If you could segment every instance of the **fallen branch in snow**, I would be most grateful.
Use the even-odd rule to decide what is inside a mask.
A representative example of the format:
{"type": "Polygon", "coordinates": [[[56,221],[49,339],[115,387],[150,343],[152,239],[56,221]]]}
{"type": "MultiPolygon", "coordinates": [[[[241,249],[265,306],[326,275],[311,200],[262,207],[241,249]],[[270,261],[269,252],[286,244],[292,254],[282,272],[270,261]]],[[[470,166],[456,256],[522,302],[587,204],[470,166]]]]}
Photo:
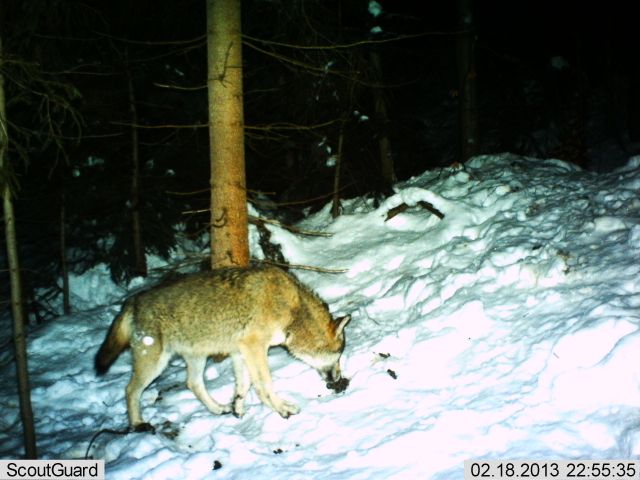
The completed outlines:
{"type": "MultiPolygon", "coordinates": [[[[261,224],[267,223],[275,225],[292,232],[298,234],[312,236],[316,236],[331,237],[333,234],[329,232],[312,231],[304,230],[282,223],[274,219],[270,219],[262,217],[257,217],[252,215],[248,215],[249,223],[257,224],[261,224]]],[[[207,208],[208,209],[204,209],[188,210],[182,211],[182,214],[186,214],[203,213],[211,211],[207,208]]]]}
{"type": "Polygon", "coordinates": [[[270,261],[285,263],[287,262],[282,252],[282,248],[280,244],[271,242],[271,231],[265,226],[264,222],[256,222],[256,226],[259,236],[259,243],[265,258],[270,261]]]}
{"type": "Polygon", "coordinates": [[[282,223],[277,220],[260,217],[249,215],[249,222],[258,225],[266,223],[276,225],[284,229],[297,234],[312,236],[316,236],[331,237],[333,234],[329,232],[311,231],[304,230],[288,225],[282,223]]]}
{"type": "MultiPolygon", "coordinates": [[[[325,272],[330,273],[344,273],[346,270],[337,271],[302,265],[292,265],[288,263],[283,254],[281,245],[276,243],[271,242],[271,231],[265,227],[265,223],[272,223],[292,231],[297,229],[297,233],[310,234],[309,232],[302,232],[294,227],[286,226],[277,221],[258,217],[250,216],[250,223],[255,224],[259,234],[259,244],[263,252],[265,258],[260,262],[278,266],[287,271],[291,268],[305,269],[325,272]]],[[[325,234],[321,232],[313,232],[314,235],[327,236],[331,234],[325,234]]]]}
{"type": "Polygon", "coordinates": [[[321,267],[310,266],[306,265],[296,264],[281,263],[268,260],[262,260],[259,262],[263,263],[287,268],[305,270],[316,271],[326,273],[346,273],[349,269],[329,269],[321,267]]]}
{"type": "Polygon", "coordinates": [[[418,204],[419,206],[437,216],[440,220],[444,219],[445,215],[431,204],[431,203],[424,201],[419,201],[418,204]]]}
{"type": "MultiPolygon", "coordinates": [[[[97,437],[104,433],[107,433],[115,435],[127,435],[134,432],[141,433],[145,432],[153,435],[160,434],[173,441],[178,435],[179,431],[173,423],[169,421],[166,421],[157,428],[148,423],[141,424],[136,427],[129,427],[119,430],[106,428],[102,429],[95,434],[93,436],[90,441],[85,454],[85,460],[90,459],[89,454],[92,446],[97,437]]],[[[221,361],[218,355],[213,355],[215,362],[221,361]]]]}
{"type": "MultiPolygon", "coordinates": [[[[418,201],[416,206],[419,206],[435,215],[440,219],[444,219],[445,215],[430,203],[426,201],[418,201]]],[[[403,203],[391,209],[387,212],[387,217],[385,220],[385,222],[412,207],[405,203],[403,203]]]]}
{"type": "Polygon", "coordinates": [[[108,433],[118,435],[125,435],[131,432],[128,427],[120,430],[110,429],[106,428],[99,431],[92,437],[88,445],[84,459],[86,460],[94,457],[89,457],[89,453],[92,446],[94,442],[97,438],[99,436],[103,433],[108,433]]]}

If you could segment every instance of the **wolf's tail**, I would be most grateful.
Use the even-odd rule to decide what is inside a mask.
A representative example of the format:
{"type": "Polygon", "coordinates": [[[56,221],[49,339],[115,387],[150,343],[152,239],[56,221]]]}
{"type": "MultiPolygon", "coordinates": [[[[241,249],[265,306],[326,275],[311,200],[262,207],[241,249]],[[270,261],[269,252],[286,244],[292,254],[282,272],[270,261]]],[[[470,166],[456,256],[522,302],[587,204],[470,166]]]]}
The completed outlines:
{"type": "Polygon", "coordinates": [[[122,310],[113,322],[106,337],[97,354],[95,360],[95,370],[98,375],[105,374],[118,357],[129,345],[131,336],[134,317],[134,301],[126,302],[122,310]]]}

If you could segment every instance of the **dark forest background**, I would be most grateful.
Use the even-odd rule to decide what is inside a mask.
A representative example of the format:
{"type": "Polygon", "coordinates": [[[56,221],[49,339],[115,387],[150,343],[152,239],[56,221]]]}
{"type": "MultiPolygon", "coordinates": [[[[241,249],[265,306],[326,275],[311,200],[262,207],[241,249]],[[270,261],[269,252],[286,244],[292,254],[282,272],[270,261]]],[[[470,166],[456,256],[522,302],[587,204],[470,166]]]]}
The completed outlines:
{"type": "MultiPolygon", "coordinates": [[[[64,230],[69,270],[79,273],[102,261],[110,266],[114,280],[123,281],[135,274],[131,228],[132,196],[132,128],[136,126],[141,164],[138,203],[146,252],[167,256],[175,242],[176,225],[195,238],[208,230],[209,149],[207,123],[205,0],[164,1],[2,0],[3,71],[9,122],[11,178],[16,187],[15,203],[24,288],[32,319],[38,321],[60,314],[50,303],[60,294],[61,234],[64,230]]],[[[264,215],[292,223],[329,202],[334,189],[332,164],[342,135],[341,197],[369,195],[379,199],[391,191],[380,167],[379,138],[388,137],[396,179],[402,180],[424,171],[461,162],[456,45],[460,33],[457,1],[380,1],[382,13],[374,18],[366,0],[243,0],[244,71],[247,179],[251,201],[264,215]],[[375,103],[383,98],[387,112],[381,117],[375,103]]],[[[542,158],[561,158],[596,173],[613,169],[640,151],[640,68],[630,6],[570,1],[564,2],[499,0],[474,4],[474,29],[479,135],[477,153],[510,152],[542,158]]],[[[0,312],[9,311],[4,235],[0,247],[0,312]]]]}

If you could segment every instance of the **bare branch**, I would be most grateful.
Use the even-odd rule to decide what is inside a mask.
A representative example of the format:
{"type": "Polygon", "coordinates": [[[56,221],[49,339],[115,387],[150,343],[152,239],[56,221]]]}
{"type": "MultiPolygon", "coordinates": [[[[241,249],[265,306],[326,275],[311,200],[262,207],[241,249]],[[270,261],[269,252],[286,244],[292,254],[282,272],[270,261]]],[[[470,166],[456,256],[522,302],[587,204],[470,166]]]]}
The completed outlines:
{"type": "Polygon", "coordinates": [[[326,273],[344,273],[348,272],[348,269],[329,269],[321,267],[312,266],[297,264],[282,263],[265,260],[260,260],[260,263],[268,264],[292,269],[296,269],[314,271],[326,273]]]}
{"type": "MultiPolygon", "coordinates": [[[[429,36],[441,36],[456,35],[463,32],[459,31],[435,31],[433,32],[425,32],[416,34],[402,35],[393,38],[377,39],[364,40],[345,44],[315,45],[307,45],[291,44],[261,39],[243,34],[243,39],[246,39],[264,44],[300,50],[327,50],[348,49],[360,46],[385,44],[388,43],[429,36]]],[[[245,41],[244,43],[249,44],[245,41]]]]}

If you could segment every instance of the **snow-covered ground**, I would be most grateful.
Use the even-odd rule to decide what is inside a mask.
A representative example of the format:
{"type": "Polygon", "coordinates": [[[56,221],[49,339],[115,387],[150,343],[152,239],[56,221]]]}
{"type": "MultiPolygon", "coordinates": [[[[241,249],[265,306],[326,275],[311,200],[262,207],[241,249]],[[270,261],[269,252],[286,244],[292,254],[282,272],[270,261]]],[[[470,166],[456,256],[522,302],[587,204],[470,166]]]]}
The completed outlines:
{"type": "MultiPolygon", "coordinates": [[[[351,381],[348,389],[339,395],[328,390],[316,372],[277,348],[269,355],[277,392],[301,405],[301,413],[286,420],[261,404],[252,392],[245,417],[212,416],[186,387],[184,363],[178,358],[143,395],[143,413],[160,433],[100,434],[95,440],[88,455],[105,459],[108,479],[290,478],[295,479],[461,479],[464,459],[571,459],[640,458],[640,156],[630,160],[627,166],[608,174],[594,175],[565,163],[502,155],[473,158],[464,168],[431,171],[396,186],[396,194],[375,208],[371,199],[344,201],[344,215],[333,221],[328,207],[298,225],[303,229],[330,232],[330,237],[299,236],[274,226],[268,227],[289,262],[347,271],[333,274],[299,270],[295,273],[326,300],[335,314],[352,313],[342,370],[351,381]],[[445,215],[440,220],[428,205],[445,215]]],[[[123,354],[105,377],[95,378],[92,359],[125,295],[142,286],[139,280],[125,289],[112,285],[107,270],[98,267],[73,281],[75,314],[61,318],[32,333],[29,339],[30,368],[39,452],[44,458],[83,458],[92,436],[103,428],[120,429],[127,425],[124,389],[130,374],[130,353],[123,354]]],[[[12,364],[4,364],[0,370],[6,386],[0,392],[0,457],[13,459],[21,455],[21,435],[12,364]]],[[[206,381],[213,396],[223,402],[231,397],[234,383],[230,361],[209,364],[206,381]]],[[[253,231],[254,255],[261,256],[253,231]]],[[[185,250],[174,255],[179,262],[185,250]]]]}

